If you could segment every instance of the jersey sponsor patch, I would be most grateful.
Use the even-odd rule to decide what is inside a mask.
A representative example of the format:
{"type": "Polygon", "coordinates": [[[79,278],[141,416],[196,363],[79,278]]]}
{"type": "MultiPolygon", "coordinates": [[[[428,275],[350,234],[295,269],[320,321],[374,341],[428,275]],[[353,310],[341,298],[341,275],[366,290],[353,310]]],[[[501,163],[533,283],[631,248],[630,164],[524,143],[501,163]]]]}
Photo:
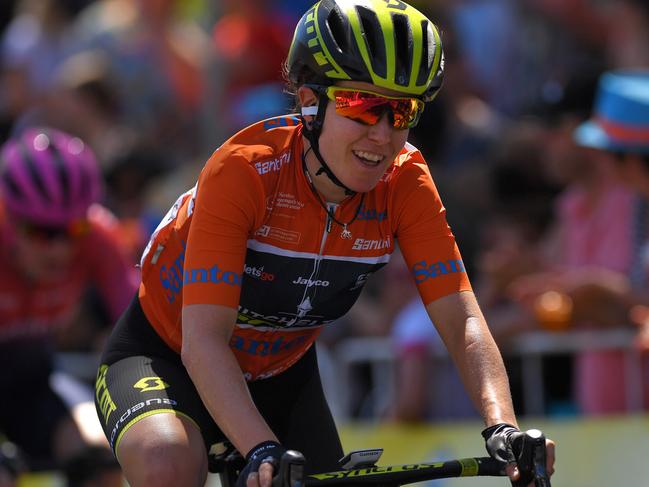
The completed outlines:
{"type": "Polygon", "coordinates": [[[375,209],[369,209],[364,206],[366,205],[361,205],[358,211],[357,216],[357,220],[361,221],[365,220],[368,221],[376,220],[375,221],[381,222],[387,218],[387,210],[383,211],[379,211],[375,209]]]}
{"type": "Polygon", "coordinates": [[[257,230],[256,235],[286,243],[299,244],[301,235],[300,232],[284,229],[278,227],[274,227],[267,225],[263,225],[257,230]]]}
{"type": "Polygon", "coordinates": [[[269,119],[265,121],[263,127],[265,131],[268,131],[279,127],[296,126],[301,122],[297,116],[282,116],[269,119]]]}
{"type": "Polygon", "coordinates": [[[356,238],[352,247],[353,250],[380,250],[390,248],[391,240],[389,236],[384,239],[375,239],[377,240],[356,238]]]}
{"type": "Polygon", "coordinates": [[[290,162],[292,156],[290,151],[288,151],[283,153],[277,157],[270,160],[255,162],[254,166],[258,173],[258,174],[263,175],[272,172],[276,172],[280,170],[282,166],[290,162]]]}
{"type": "Polygon", "coordinates": [[[446,261],[441,261],[428,264],[426,261],[422,261],[415,263],[412,269],[413,274],[417,283],[421,283],[430,279],[453,273],[462,273],[466,272],[463,262],[460,260],[450,260],[446,261]]]}

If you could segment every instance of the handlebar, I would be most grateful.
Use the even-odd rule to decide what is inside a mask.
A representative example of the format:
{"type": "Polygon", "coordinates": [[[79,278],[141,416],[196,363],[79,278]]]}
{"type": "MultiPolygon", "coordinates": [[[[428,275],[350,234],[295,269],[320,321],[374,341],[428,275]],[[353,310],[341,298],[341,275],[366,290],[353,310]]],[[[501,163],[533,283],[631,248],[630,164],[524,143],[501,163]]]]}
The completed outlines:
{"type": "MultiPolygon", "coordinates": [[[[489,457],[473,457],[454,460],[385,466],[370,465],[358,468],[305,475],[305,457],[299,452],[290,449],[281,457],[277,473],[273,479],[272,487],[346,487],[363,484],[372,485],[376,487],[397,487],[412,483],[444,478],[486,476],[506,476],[505,468],[507,464],[489,457]]],[[[552,487],[546,468],[546,454],[545,437],[542,432],[536,429],[532,429],[525,432],[522,455],[518,465],[522,480],[515,483],[516,487],[526,487],[533,479],[535,487],[552,487]]],[[[221,480],[226,487],[234,485],[238,473],[234,465],[242,460],[241,456],[230,455],[217,471],[222,474],[221,480]]]]}
{"type": "MultiPolygon", "coordinates": [[[[483,476],[506,476],[505,468],[506,464],[489,457],[476,457],[445,461],[387,466],[370,466],[361,468],[313,474],[303,477],[305,459],[301,453],[289,450],[282,456],[278,472],[273,482],[273,487],[321,487],[332,486],[341,487],[364,484],[385,487],[395,487],[412,483],[445,478],[483,476]]],[[[525,432],[521,460],[518,464],[522,479],[533,479],[535,487],[552,487],[546,468],[546,449],[544,433],[537,429],[532,429],[525,432]]],[[[527,487],[519,480],[520,487],[527,487]]]]}

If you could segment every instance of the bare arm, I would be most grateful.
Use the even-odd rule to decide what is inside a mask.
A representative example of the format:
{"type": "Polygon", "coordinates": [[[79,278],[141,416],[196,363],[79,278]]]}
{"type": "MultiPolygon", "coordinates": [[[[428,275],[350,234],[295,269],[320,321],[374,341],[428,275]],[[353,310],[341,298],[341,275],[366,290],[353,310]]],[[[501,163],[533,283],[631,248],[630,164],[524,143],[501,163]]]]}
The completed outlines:
{"type": "Polygon", "coordinates": [[[240,452],[244,455],[255,446],[264,441],[277,439],[258,411],[252,400],[239,365],[229,346],[230,337],[234,328],[236,317],[236,310],[221,305],[186,305],[182,312],[183,334],[181,357],[183,362],[199,393],[204,404],[222,431],[240,452]]]}
{"type": "Polygon", "coordinates": [[[466,291],[441,298],[427,305],[427,311],[445,344],[459,372],[467,391],[483,418],[487,426],[502,423],[517,425],[510,394],[508,379],[500,353],[488,327],[473,293],[466,291]]]}

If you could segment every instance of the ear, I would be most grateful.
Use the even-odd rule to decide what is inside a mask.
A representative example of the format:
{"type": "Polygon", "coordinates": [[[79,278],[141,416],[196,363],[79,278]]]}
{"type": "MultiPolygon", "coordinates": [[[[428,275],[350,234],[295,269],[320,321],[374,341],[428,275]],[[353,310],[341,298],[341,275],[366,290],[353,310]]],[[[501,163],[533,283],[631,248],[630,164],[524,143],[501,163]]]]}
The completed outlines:
{"type": "Polygon", "coordinates": [[[297,94],[300,106],[304,107],[309,106],[313,106],[318,104],[318,97],[316,93],[310,88],[302,86],[297,89],[297,94]]]}

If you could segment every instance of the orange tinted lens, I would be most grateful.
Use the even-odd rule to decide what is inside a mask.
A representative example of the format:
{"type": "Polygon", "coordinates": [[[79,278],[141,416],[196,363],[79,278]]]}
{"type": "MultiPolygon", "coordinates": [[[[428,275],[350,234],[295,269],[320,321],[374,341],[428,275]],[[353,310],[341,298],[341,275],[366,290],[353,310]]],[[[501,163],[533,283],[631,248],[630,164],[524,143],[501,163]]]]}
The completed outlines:
{"type": "Polygon", "coordinates": [[[386,111],[390,111],[392,118],[392,123],[395,128],[402,129],[414,126],[418,120],[419,106],[417,100],[405,98],[403,99],[396,99],[388,98],[370,93],[347,90],[336,90],[334,94],[336,106],[336,112],[340,115],[367,125],[375,125],[386,111]]]}

